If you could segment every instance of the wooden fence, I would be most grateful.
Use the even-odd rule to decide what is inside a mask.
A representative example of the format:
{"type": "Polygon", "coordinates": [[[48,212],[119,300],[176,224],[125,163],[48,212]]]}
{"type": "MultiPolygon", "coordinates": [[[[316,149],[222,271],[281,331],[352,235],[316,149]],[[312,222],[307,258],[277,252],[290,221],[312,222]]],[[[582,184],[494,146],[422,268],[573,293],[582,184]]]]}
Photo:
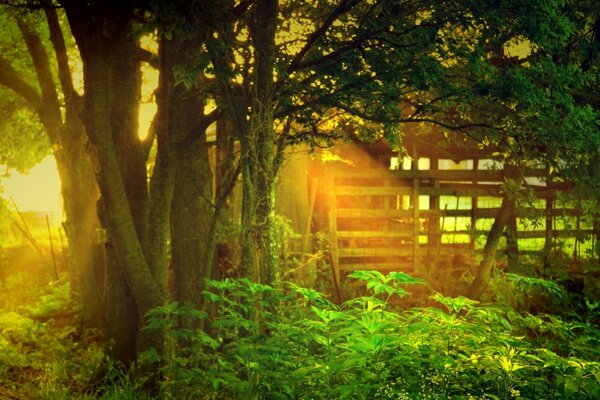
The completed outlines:
{"type": "MultiPolygon", "coordinates": [[[[435,259],[448,258],[467,253],[476,254],[497,215],[503,196],[503,183],[513,172],[488,159],[470,158],[451,161],[429,151],[428,157],[420,157],[413,151],[412,158],[400,158],[388,148],[380,144],[371,147],[356,145],[340,146],[334,158],[338,161],[316,162],[312,168],[313,182],[318,182],[320,197],[320,219],[328,222],[319,229],[328,233],[331,256],[337,279],[346,272],[359,269],[373,269],[381,271],[399,270],[419,274],[435,259]]],[[[579,257],[582,243],[597,240],[592,227],[582,223],[580,211],[556,203],[557,191],[568,190],[568,185],[553,181],[546,170],[526,169],[523,182],[534,195],[532,204],[519,207],[512,216],[507,231],[504,249],[511,255],[556,250],[557,238],[574,242],[574,256],[579,257]]]]}

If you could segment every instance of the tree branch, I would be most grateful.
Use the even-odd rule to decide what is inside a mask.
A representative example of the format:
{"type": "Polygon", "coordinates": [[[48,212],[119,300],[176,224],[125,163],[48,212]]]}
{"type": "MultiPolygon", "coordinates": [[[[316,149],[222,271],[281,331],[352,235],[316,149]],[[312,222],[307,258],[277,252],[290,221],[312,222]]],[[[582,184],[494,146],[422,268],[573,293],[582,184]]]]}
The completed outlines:
{"type": "Polygon", "coordinates": [[[78,97],[73,85],[71,73],[68,62],[68,56],[64,38],[58,19],[58,18],[55,8],[44,7],[44,11],[49,28],[51,42],[53,46],[58,66],[58,75],[66,103],[69,104],[74,99],[78,97]]]}
{"type": "Polygon", "coordinates": [[[157,131],[158,117],[159,113],[157,112],[154,116],[152,120],[146,136],[142,141],[142,145],[144,153],[145,159],[147,161],[151,150],[155,140],[157,136],[157,131]]]}
{"type": "Polygon", "coordinates": [[[134,56],[140,61],[144,62],[148,64],[152,67],[158,70],[160,67],[159,63],[159,59],[157,55],[147,50],[140,47],[136,47],[134,56]]]}
{"type": "Polygon", "coordinates": [[[280,118],[300,109],[304,109],[310,107],[320,104],[326,105],[328,99],[332,98],[337,95],[351,89],[360,87],[365,84],[373,78],[369,77],[368,79],[364,79],[357,81],[349,83],[332,91],[321,96],[317,96],[302,103],[303,104],[295,105],[281,109],[275,111],[274,118],[280,118]]]}
{"type": "Polygon", "coordinates": [[[470,138],[479,142],[481,141],[474,137],[466,130],[477,128],[481,128],[493,130],[502,133],[506,133],[503,129],[484,123],[474,122],[470,123],[456,124],[447,122],[433,118],[417,118],[414,114],[407,118],[395,118],[391,117],[389,118],[368,114],[337,102],[333,102],[331,106],[344,110],[350,114],[366,120],[378,123],[414,123],[425,122],[434,124],[450,130],[459,131],[470,137],[470,138]]]}
{"type": "Polygon", "coordinates": [[[344,138],[344,135],[330,134],[321,132],[315,124],[308,129],[304,131],[298,132],[293,135],[290,135],[288,141],[291,141],[292,138],[294,142],[309,142],[313,146],[320,148],[328,148],[332,146],[332,142],[344,138]],[[318,141],[326,142],[327,144],[323,145],[318,141]]]}
{"type": "Polygon", "coordinates": [[[206,41],[206,45],[211,62],[215,69],[215,76],[223,95],[228,112],[232,115],[239,133],[243,132],[245,129],[245,123],[244,116],[242,112],[245,108],[236,107],[236,101],[234,97],[234,91],[227,78],[228,74],[227,60],[234,57],[229,53],[225,58],[218,50],[219,46],[210,39],[206,41]]]}
{"type": "Polygon", "coordinates": [[[364,41],[369,39],[365,37],[360,37],[349,42],[344,46],[340,47],[333,51],[317,59],[305,62],[301,62],[297,63],[293,69],[289,69],[289,72],[292,72],[313,67],[317,66],[336,59],[340,57],[350,51],[360,48],[360,47],[364,41]]]}
{"type": "Polygon", "coordinates": [[[313,46],[327,31],[331,26],[339,17],[347,12],[362,1],[360,0],[342,0],[339,6],[328,15],[322,25],[317,28],[313,33],[309,35],[304,46],[293,58],[288,68],[288,74],[296,70],[297,70],[303,59],[313,46]]]}
{"type": "Polygon", "coordinates": [[[34,87],[24,80],[21,76],[8,61],[0,56],[0,84],[10,89],[27,101],[36,112],[40,109],[42,100],[41,96],[35,87],[34,87]]]}
{"type": "Polygon", "coordinates": [[[182,139],[175,144],[179,147],[186,148],[190,146],[197,140],[202,137],[196,133],[206,130],[210,125],[218,120],[222,115],[221,110],[215,109],[210,113],[204,116],[197,125],[190,129],[182,139]]]}
{"type": "Polygon", "coordinates": [[[32,30],[23,20],[17,18],[17,24],[21,32],[33,63],[35,70],[42,92],[42,102],[38,111],[41,120],[48,130],[50,136],[51,142],[58,143],[58,128],[62,123],[62,119],[59,100],[50,65],[47,53],[38,34],[32,30]]]}

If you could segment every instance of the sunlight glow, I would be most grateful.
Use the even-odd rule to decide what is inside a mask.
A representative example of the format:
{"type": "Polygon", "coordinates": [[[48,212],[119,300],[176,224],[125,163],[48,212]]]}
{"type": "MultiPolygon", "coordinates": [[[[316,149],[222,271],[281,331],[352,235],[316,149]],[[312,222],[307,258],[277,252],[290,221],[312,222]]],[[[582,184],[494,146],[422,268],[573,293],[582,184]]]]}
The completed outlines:
{"type": "Polygon", "coordinates": [[[53,156],[48,156],[32,169],[27,175],[23,175],[16,172],[11,172],[11,177],[1,181],[4,189],[2,196],[7,199],[13,198],[20,212],[25,212],[29,211],[46,212],[53,215],[55,219],[62,217],[61,186],[55,160],[53,156]]]}
{"type": "Polygon", "coordinates": [[[146,103],[140,104],[139,115],[138,123],[139,123],[138,137],[142,140],[146,139],[149,133],[149,130],[153,120],[156,113],[157,105],[153,102],[146,103]]]}
{"type": "MultiPolygon", "coordinates": [[[[138,131],[138,137],[143,141],[148,135],[151,124],[157,110],[156,100],[154,93],[158,85],[159,77],[159,72],[155,69],[147,65],[143,64],[141,69],[142,73],[141,101],[139,110],[138,121],[139,126],[138,131]]],[[[152,43],[155,43],[145,36],[144,47],[151,47],[152,43]]]]}

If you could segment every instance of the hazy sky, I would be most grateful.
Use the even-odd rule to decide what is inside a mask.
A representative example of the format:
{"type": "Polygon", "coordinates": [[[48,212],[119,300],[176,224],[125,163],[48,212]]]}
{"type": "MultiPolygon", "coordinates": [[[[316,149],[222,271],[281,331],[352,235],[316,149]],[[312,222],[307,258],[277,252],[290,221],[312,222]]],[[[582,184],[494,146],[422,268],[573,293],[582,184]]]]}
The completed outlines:
{"type": "Polygon", "coordinates": [[[53,156],[47,156],[41,163],[37,165],[25,176],[13,171],[10,178],[2,180],[1,184],[4,188],[2,196],[8,199],[13,198],[20,211],[41,211],[51,213],[57,213],[56,216],[60,217],[62,213],[60,190],[60,182],[55,161],[53,156]]]}

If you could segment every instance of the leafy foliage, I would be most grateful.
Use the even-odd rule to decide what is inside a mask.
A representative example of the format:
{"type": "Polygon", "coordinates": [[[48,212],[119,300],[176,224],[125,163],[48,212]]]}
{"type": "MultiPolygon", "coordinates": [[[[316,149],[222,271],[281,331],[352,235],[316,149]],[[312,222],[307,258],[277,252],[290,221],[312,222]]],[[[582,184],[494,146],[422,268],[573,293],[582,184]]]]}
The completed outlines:
{"type": "MultiPolygon", "coordinates": [[[[93,371],[93,367],[102,357],[100,349],[94,342],[95,338],[92,332],[81,332],[73,322],[74,304],[69,294],[69,284],[63,283],[48,287],[42,294],[39,301],[26,305],[15,311],[3,311],[0,315],[0,398],[72,399],[80,388],[90,377],[93,371]]],[[[79,394],[78,398],[88,398],[83,394],[79,394]]]]}
{"type": "MultiPolygon", "coordinates": [[[[206,297],[216,308],[214,316],[181,307],[175,303],[153,310],[148,315],[148,329],[165,328],[172,343],[183,339],[187,345],[169,354],[165,360],[163,390],[164,398],[259,399],[326,399],[330,398],[375,399],[492,399],[526,398],[589,399],[600,396],[600,333],[597,327],[585,321],[568,322],[556,316],[520,313],[509,307],[481,305],[465,297],[450,298],[436,293],[431,298],[440,306],[405,310],[394,309],[387,301],[391,295],[407,295],[404,286],[423,283],[405,274],[382,275],[371,270],[353,273],[353,278],[363,280],[371,293],[338,306],[328,301],[321,293],[292,284],[277,288],[240,280],[209,281],[206,297]],[[176,322],[181,317],[204,321],[208,331],[178,329],[176,322]]],[[[554,291],[554,285],[513,276],[517,285],[540,285],[554,291]]]]}
{"type": "MultiPolygon", "coordinates": [[[[0,87],[0,149],[0,166],[12,168],[24,173],[50,153],[50,146],[46,134],[32,105],[27,102],[5,86],[7,82],[2,80],[0,87]]],[[[0,14],[0,22],[2,26],[2,38],[0,42],[0,58],[3,68],[7,68],[7,63],[19,73],[20,77],[28,82],[37,83],[29,55],[13,17],[14,11],[2,6],[0,14]]],[[[32,19],[31,23],[35,23],[32,19]]]]}
{"type": "Polygon", "coordinates": [[[3,150],[0,154],[0,166],[7,168],[12,168],[20,172],[26,172],[34,165],[42,160],[50,151],[50,147],[44,131],[35,114],[18,100],[12,93],[0,86],[0,125],[0,146],[3,150]]]}

